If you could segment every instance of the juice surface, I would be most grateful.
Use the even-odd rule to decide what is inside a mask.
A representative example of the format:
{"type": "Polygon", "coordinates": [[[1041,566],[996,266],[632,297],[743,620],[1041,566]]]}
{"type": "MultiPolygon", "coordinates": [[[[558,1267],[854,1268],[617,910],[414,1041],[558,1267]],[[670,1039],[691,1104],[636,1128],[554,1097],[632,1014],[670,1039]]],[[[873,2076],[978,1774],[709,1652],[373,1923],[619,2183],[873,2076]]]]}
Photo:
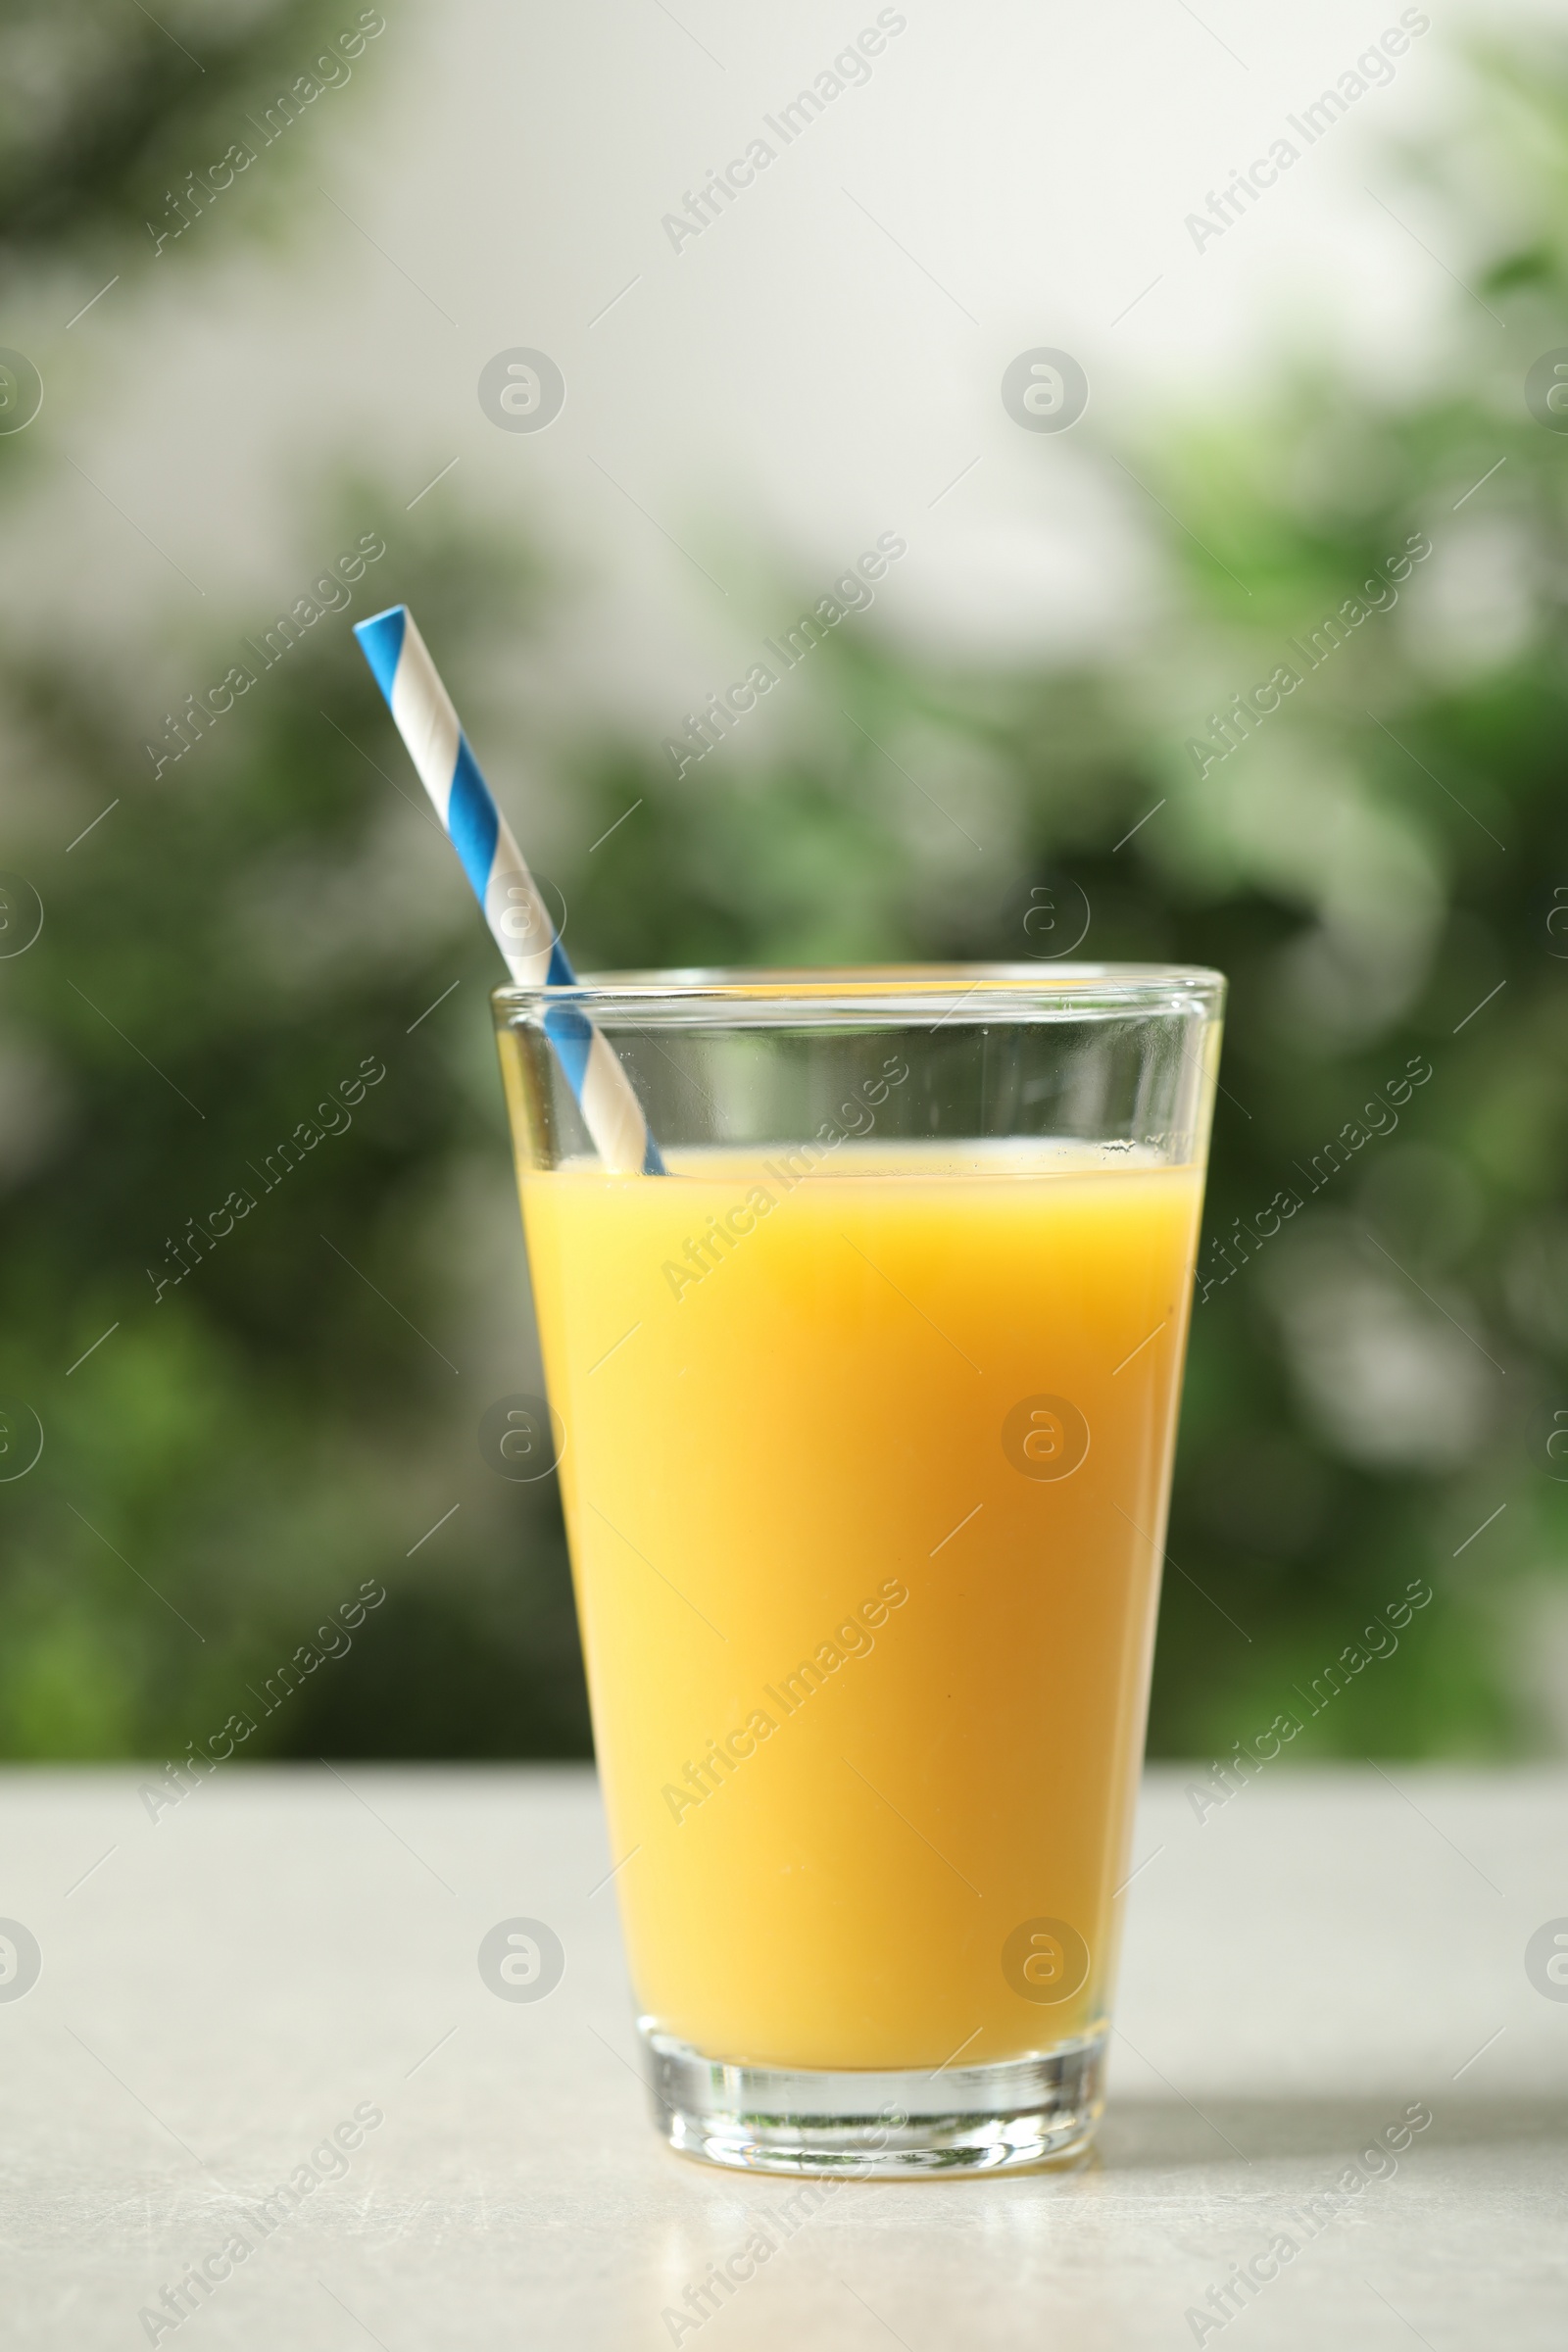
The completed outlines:
{"type": "Polygon", "coordinates": [[[847,1146],[826,1168],[798,1178],[780,1153],[686,1152],[666,1180],[616,1177],[585,1164],[523,1177],[523,1208],[551,1398],[565,1433],[561,1471],[603,1783],[630,1966],[640,2006],[662,2031],[728,2061],[813,2068],[970,2067],[1048,2049],[1104,2021],[1143,1736],[1169,1468],[1201,1190],[1200,1171],[1084,1146],[847,1146]]]}

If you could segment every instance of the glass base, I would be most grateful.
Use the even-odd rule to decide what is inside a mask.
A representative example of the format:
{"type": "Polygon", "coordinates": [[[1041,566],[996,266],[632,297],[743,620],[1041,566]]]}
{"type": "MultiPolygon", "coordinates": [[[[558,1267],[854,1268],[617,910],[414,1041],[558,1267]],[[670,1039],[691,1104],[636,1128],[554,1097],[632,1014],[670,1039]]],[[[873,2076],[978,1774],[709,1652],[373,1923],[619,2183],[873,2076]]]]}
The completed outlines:
{"type": "Polygon", "coordinates": [[[1085,2156],[1102,2106],[1104,2031],[1018,2060],[986,2066],[936,2070],[799,2070],[736,2064],[710,2059],[643,2019],[638,2024],[649,2058],[656,2122],[673,2149],[724,2167],[780,2174],[887,2178],[1071,2164],[1085,2156]]]}

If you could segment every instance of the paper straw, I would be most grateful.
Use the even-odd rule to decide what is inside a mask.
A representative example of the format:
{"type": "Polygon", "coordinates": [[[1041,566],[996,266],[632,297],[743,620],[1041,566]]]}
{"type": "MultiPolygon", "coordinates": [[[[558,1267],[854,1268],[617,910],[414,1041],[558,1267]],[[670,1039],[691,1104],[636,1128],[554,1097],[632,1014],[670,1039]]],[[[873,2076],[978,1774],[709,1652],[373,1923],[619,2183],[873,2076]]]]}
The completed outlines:
{"type": "MultiPolygon", "coordinates": [[[[406,607],[397,606],[355,625],[354,632],[421,780],[462,863],[514,981],[523,987],[575,986],[575,975],[510,829],[494,802],[417,627],[406,607]]],[[[663,1162],[626,1072],[601,1031],[577,1006],[564,1004],[546,1010],[543,1023],[601,1158],[612,1172],[662,1174],[663,1162]]]]}

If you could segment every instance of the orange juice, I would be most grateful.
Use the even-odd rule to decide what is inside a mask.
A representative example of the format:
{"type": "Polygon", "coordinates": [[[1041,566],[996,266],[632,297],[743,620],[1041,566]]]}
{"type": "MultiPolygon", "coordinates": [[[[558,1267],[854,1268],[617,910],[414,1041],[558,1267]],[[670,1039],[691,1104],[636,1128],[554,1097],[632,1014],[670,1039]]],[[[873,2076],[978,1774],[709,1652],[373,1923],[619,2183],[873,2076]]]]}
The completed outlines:
{"type": "Polygon", "coordinates": [[[561,1469],[602,1778],[638,2003],[659,2030],[717,2059],[809,2069],[973,2067],[1044,2051],[1099,2030],[1110,1982],[1139,1765],[1201,1174],[1123,1146],[865,1144],[802,1177],[781,1154],[687,1151],[664,1180],[617,1177],[583,1163],[522,1178],[523,1207],[548,1380],[565,1438],[561,1469]]]}

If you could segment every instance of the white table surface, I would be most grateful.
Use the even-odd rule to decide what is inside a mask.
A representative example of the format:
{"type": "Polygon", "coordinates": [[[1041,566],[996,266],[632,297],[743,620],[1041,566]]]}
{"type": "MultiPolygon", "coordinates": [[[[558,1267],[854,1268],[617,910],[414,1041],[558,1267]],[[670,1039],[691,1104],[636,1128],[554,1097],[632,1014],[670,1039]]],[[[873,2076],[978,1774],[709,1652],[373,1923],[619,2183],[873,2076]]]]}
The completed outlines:
{"type": "Polygon", "coordinates": [[[677,2330],[662,2316],[797,2184],[723,2174],[669,2154],[648,2124],[610,1889],[593,1890],[610,1866],[593,1779],[584,1769],[232,1768],[150,1822],[132,1771],[12,1771],[3,1782],[0,1910],[37,1936],[43,1971],[25,1997],[0,2001],[6,2341],[65,2352],[148,2342],[140,2317],[365,2101],[384,2115],[354,2154],[159,2343],[314,2352],[636,2348],[701,2341],[702,2351],[1184,2346],[1200,2336],[1188,2315],[1413,2101],[1434,2116],[1387,2179],[1369,2181],[1250,2304],[1201,2340],[1235,2347],[1561,2348],[1568,2339],[1568,2007],[1532,1986],[1523,1954],[1534,1930],[1568,1911],[1568,1774],[1279,1770],[1199,1825],[1177,1769],[1151,1772],[1143,1804],[1108,2111],[1096,2163],[1073,2175],[844,2185],[703,2326],[677,2330]],[[566,1947],[565,1979],[543,2002],[498,2000],[475,1966],[484,1931],[517,1914],[549,1921],[566,1947]]]}

